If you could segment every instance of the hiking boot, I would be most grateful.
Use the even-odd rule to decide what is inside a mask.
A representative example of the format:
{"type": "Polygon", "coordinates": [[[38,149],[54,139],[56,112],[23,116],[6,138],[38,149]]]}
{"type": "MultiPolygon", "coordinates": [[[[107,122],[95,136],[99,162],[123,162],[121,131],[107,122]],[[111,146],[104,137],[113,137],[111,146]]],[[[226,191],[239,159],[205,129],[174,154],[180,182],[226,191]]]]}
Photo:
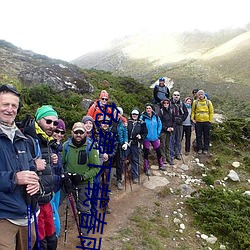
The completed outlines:
{"type": "Polygon", "coordinates": [[[145,172],[146,175],[149,176],[150,176],[150,170],[148,168],[145,172]]]}
{"type": "Polygon", "coordinates": [[[138,178],[134,178],[133,181],[134,184],[136,184],[140,181],[139,180],[138,178]]]}
{"type": "Polygon", "coordinates": [[[112,212],[112,210],[107,204],[106,209],[106,214],[111,214],[112,212]]]}
{"type": "Polygon", "coordinates": [[[117,185],[118,190],[123,190],[123,187],[121,181],[119,181],[118,180],[117,185]]]}
{"type": "Polygon", "coordinates": [[[166,171],[166,166],[163,162],[163,157],[162,157],[158,159],[159,169],[164,171],[165,169],[166,171]]]}
{"type": "Polygon", "coordinates": [[[197,154],[198,152],[198,154],[202,154],[202,150],[198,150],[197,154]]]}
{"type": "Polygon", "coordinates": [[[187,157],[189,154],[189,152],[186,151],[185,154],[187,157]]]}
{"type": "Polygon", "coordinates": [[[148,160],[146,158],[144,161],[144,171],[147,176],[149,176],[150,175],[149,164],[148,160]]]}
{"type": "Polygon", "coordinates": [[[209,153],[207,152],[209,151],[205,150],[204,149],[203,154],[207,155],[209,153]]]}
{"type": "Polygon", "coordinates": [[[181,160],[181,155],[176,155],[176,159],[179,160],[181,160]]]}
{"type": "MultiPolygon", "coordinates": [[[[111,214],[112,212],[111,208],[109,208],[108,204],[106,205],[103,207],[102,206],[103,211],[107,214],[111,214]]],[[[98,224],[97,225],[98,227],[98,224]]]]}
{"type": "Polygon", "coordinates": [[[164,165],[160,166],[159,165],[159,170],[165,171],[166,170],[166,166],[164,165]]]}

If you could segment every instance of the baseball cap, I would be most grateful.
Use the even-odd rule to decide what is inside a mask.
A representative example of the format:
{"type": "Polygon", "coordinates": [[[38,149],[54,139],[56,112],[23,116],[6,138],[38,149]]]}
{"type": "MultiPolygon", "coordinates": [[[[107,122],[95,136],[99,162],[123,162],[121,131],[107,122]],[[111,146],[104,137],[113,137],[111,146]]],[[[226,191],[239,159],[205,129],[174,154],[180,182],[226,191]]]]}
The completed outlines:
{"type": "Polygon", "coordinates": [[[85,132],[85,128],[83,123],[81,122],[78,122],[74,123],[74,124],[72,128],[72,131],[75,131],[80,130],[84,132],[85,132]]]}

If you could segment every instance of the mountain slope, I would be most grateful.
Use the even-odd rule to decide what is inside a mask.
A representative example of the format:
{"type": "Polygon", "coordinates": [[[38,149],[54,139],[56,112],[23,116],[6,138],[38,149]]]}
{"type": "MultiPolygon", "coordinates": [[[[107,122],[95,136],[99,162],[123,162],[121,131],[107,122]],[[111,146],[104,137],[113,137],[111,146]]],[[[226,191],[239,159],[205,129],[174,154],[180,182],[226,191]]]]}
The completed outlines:
{"type": "Polygon", "coordinates": [[[196,68],[193,77],[201,76],[201,81],[204,76],[209,74],[209,78],[205,79],[210,82],[224,82],[232,78],[234,82],[250,85],[249,76],[250,49],[249,31],[243,30],[224,30],[216,33],[207,33],[196,31],[190,33],[170,34],[139,35],[131,37],[127,37],[122,40],[115,41],[110,48],[106,50],[93,52],[82,56],[71,62],[82,68],[92,68],[110,71],[117,74],[131,76],[143,82],[153,78],[155,74],[162,74],[167,72],[170,77],[175,76],[176,69],[180,69],[180,75],[184,75],[189,76],[190,68],[196,68]]]}

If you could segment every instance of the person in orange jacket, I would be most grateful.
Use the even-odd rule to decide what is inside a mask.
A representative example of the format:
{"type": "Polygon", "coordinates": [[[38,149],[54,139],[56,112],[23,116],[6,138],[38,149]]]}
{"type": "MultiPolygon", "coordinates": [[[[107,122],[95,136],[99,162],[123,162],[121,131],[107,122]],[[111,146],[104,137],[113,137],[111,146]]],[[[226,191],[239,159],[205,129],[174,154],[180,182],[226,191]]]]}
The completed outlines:
{"type": "Polygon", "coordinates": [[[110,107],[107,107],[107,109],[105,112],[105,105],[108,105],[109,95],[107,91],[106,90],[102,90],[99,96],[99,99],[95,101],[94,102],[90,107],[88,110],[86,115],[89,116],[90,116],[95,120],[96,120],[97,114],[104,114],[102,113],[110,114],[111,116],[112,111],[110,107]],[[99,105],[98,105],[97,101],[98,102],[99,100],[99,105]]]}

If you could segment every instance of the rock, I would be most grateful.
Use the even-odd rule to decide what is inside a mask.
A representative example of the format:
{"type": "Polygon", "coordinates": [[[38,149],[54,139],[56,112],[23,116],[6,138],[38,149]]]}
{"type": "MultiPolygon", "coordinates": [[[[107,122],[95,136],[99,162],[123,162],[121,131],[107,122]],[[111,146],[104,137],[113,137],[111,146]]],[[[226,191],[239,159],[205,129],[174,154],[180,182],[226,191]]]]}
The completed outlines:
{"type": "Polygon", "coordinates": [[[237,162],[233,162],[232,165],[233,167],[238,168],[240,166],[240,162],[236,161],[237,162]]]}
{"type": "Polygon", "coordinates": [[[231,180],[237,182],[235,181],[240,181],[238,174],[233,170],[230,170],[229,174],[227,175],[231,180]]]}
{"type": "Polygon", "coordinates": [[[185,225],[182,223],[181,222],[180,227],[183,231],[185,229],[185,225]]]}
{"type": "Polygon", "coordinates": [[[188,165],[183,164],[180,166],[180,170],[181,169],[185,171],[187,171],[189,169],[188,165]]]}
{"type": "Polygon", "coordinates": [[[242,194],[249,195],[250,197],[250,191],[246,191],[242,194]]]}
{"type": "Polygon", "coordinates": [[[199,158],[195,158],[194,161],[197,163],[199,163],[199,158]]]}
{"type": "Polygon", "coordinates": [[[220,245],[220,249],[222,250],[226,250],[226,246],[224,245],[220,245]]]}
{"type": "Polygon", "coordinates": [[[169,184],[170,182],[164,177],[154,176],[150,176],[149,182],[148,179],[145,179],[144,183],[143,181],[143,186],[149,189],[155,189],[157,187],[161,186],[165,186],[169,184]]]}
{"type": "Polygon", "coordinates": [[[186,184],[182,184],[178,187],[181,191],[181,194],[184,195],[190,195],[195,192],[197,191],[190,186],[186,184]]]}
{"type": "Polygon", "coordinates": [[[176,218],[174,218],[174,224],[178,225],[178,223],[179,225],[181,221],[179,220],[181,219],[176,218]]]}
{"type": "Polygon", "coordinates": [[[159,168],[159,166],[157,165],[152,165],[150,166],[151,170],[158,170],[159,168]]]}
{"type": "Polygon", "coordinates": [[[201,234],[201,238],[205,240],[209,237],[208,236],[204,234],[201,234]]]}
{"type": "Polygon", "coordinates": [[[158,171],[152,171],[152,176],[161,176],[161,173],[158,171]]]}
{"type": "Polygon", "coordinates": [[[217,240],[218,239],[214,236],[212,235],[206,239],[207,242],[211,244],[215,244],[217,240]]]}

